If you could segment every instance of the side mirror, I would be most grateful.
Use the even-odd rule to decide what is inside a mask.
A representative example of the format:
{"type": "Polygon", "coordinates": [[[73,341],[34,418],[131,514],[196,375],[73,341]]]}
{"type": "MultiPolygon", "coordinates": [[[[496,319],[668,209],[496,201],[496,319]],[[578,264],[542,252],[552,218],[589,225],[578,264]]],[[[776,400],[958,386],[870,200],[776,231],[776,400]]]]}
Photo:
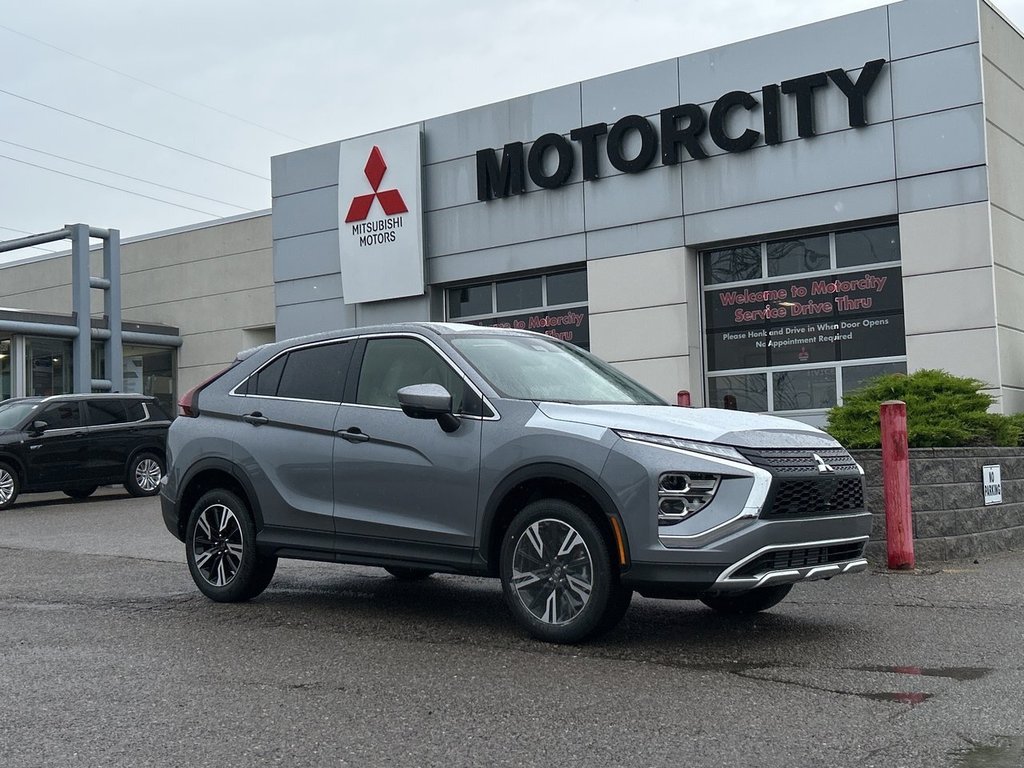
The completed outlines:
{"type": "Polygon", "coordinates": [[[452,408],[452,396],[442,385],[431,383],[406,386],[397,391],[399,402],[404,413],[411,418],[422,419],[436,419],[443,430],[448,433],[454,432],[459,428],[460,422],[459,418],[454,415],[452,408]]]}
{"type": "Polygon", "coordinates": [[[37,435],[41,435],[50,425],[45,421],[40,420],[36,420],[31,423],[29,430],[31,434],[37,435]]]}

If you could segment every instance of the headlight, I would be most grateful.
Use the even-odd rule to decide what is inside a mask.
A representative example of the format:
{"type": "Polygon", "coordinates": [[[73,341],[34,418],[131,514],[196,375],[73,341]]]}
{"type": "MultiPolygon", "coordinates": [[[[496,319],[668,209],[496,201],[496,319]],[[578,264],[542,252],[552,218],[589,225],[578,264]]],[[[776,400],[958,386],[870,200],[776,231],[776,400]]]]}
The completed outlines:
{"type": "Polygon", "coordinates": [[[736,449],[729,446],[652,434],[615,430],[616,434],[621,438],[646,443],[719,457],[746,464],[750,463],[736,449]]]}
{"type": "Polygon", "coordinates": [[[721,476],[704,473],[669,472],[661,475],[659,483],[658,525],[671,525],[688,518],[710,504],[720,484],[721,476]]]}

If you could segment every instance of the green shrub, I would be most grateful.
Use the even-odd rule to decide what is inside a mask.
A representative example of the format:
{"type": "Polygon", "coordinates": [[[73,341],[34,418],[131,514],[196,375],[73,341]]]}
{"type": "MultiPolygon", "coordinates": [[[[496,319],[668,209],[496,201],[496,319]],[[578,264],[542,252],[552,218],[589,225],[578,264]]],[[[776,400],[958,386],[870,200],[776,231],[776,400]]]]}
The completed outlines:
{"type": "Polygon", "coordinates": [[[908,375],[892,374],[873,379],[860,389],[844,396],[844,404],[831,409],[828,414],[827,431],[849,448],[877,448],[881,446],[879,416],[880,403],[889,400],[902,400],[907,404],[908,442],[910,447],[1007,446],[1018,444],[1024,425],[1024,416],[1008,417],[987,412],[994,399],[980,390],[986,385],[975,379],[957,377],[945,371],[926,369],[908,375]]]}

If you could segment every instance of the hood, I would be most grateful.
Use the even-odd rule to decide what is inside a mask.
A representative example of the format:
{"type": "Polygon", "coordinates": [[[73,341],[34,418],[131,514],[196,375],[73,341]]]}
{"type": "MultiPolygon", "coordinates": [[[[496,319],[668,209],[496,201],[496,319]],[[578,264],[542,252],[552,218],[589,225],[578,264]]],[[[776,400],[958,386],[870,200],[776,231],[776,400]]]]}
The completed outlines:
{"type": "Polygon", "coordinates": [[[547,417],[555,420],[588,424],[611,429],[653,434],[741,447],[762,448],[816,448],[836,447],[840,445],[835,439],[815,427],[793,420],[745,412],[712,408],[687,408],[667,406],[621,405],[583,405],[543,402],[537,406],[547,417]]]}

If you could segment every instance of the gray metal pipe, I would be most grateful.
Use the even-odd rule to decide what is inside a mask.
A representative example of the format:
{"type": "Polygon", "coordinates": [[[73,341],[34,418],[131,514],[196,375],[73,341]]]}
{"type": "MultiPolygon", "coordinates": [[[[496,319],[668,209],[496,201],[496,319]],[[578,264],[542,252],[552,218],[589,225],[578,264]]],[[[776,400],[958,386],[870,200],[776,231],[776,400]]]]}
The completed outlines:
{"type": "Polygon", "coordinates": [[[0,331],[22,334],[52,336],[67,338],[74,338],[78,336],[80,330],[75,326],[54,324],[48,323],[35,323],[22,321],[0,320],[0,331]]]}
{"type": "Polygon", "coordinates": [[[178,336],[130,331],[122,331],[122,338],[125,343],[141,344],[168,347],[180,348],[183,342],[182,337],[178,336]]]}
{"type": "Polygon", "coordinates": [[[69,228],[65,227],[64,229],[40,234],[32,235],[17,239],[0,242],[0,252],[7,252],[44,243],[67,239],[71,236],[71,232],[69,228]]]}
{"type": "Polygon", "coordinates": [[[108,379],[92,379],[91,384],[92,390],[95,391],[108,392],[112,390],[112,382],[108,379]]]}

